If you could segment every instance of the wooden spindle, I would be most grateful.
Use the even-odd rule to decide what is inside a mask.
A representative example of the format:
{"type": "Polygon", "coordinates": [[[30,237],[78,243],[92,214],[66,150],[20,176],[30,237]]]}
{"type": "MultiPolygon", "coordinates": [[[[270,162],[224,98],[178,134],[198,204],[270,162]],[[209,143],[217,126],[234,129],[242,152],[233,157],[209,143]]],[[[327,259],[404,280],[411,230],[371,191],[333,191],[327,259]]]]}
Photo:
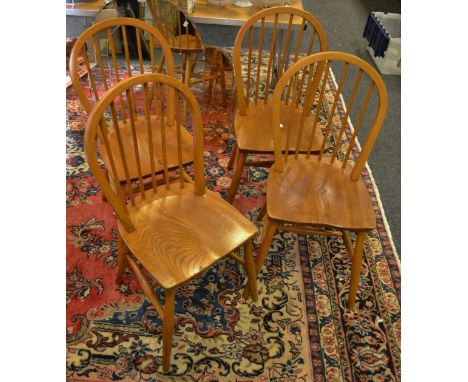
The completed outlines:
{"type": "MultiPolygon", "coordinates": [[[[348,123],[348,119],[352,109],[356,96],[362,76],[363,71],[359,68],[353,87],[351,95],[348,102],[346,104],[346,111],[344,116],[341,121],[341,125],[337,140],[340,143],[346,127],[348,123]]],[[[339,147],[340,149],[340,144],[336,144],[332,156],[331,163],[333,163],[338,153],[339,147]]]]}
{"type": "Polygon", "coordinates": [[[275,48],[276,38],[278,19],[278,13],[275,14],[275,19],[273,29],[271,43],[269,53],[269,59],[267,72],[267,76],[265,86],[265,90],[264,103],[267,104],[269,93],[270,82],[270,78],[272,67],[273,60],[275,56],[275,48]]]}
{"type": "MultiPolygon", "coordinates": [[[[151,116],[151,101],[148,87],[150,86],[146,82],[142,85],[144,86],[145,110],[146,120],[147,125],[148,141],[148,148],[150,160],[151,174],[152,185],[153,193],[157,193],[156,176],[156,169],[154,157],[153,129],[152,125],[151,116]]],[[[154,90],[154,83],[153,88],[154,90]]]]}
{"type": "Polygon", "coordinates": [[[374,82],[371,82],[369,86],[364,100],[361,106],[360,112],[357,121],[356,125],[354,127],[354,131],[351,137],[349,142],[349,146],[344,159],[342,167],[343,169],[345,168],[354,144],[354,142],[358,133],[366,111],[372,92],[374,88],[374,82]]]}
{"type": "MultiPolygon", "coordinates": [[[[116,56],[114,43],[111,32],[110,28],[107,28],[107,34],[109,41],[111,49],[112,61],[113,59],[114,72],[116,79],[116,83],[120,81],[120,77],[119,72],[117,58],[116,56]]],[[[119,99],[121,107],[121,113],[123,121],[126,121],[126,116],[125,109],[123,106],[123,100],[121,94],[119,94],[119,99]]],[[[115,107],[110,109],[112,110],[115,111],[115,107]]]]}
{"type": "Polygon", "coordinates": [[[177,139],[177,147],[179,170],[179,176],[181,187],[183,188],[185,183],[183,175],[184,171],[183,169],[182,146],[181,132],[180,113],[180,108],[179,104],[180,94],[178,90],[176,91],[175,102],[176,127],[177,139]]]}
{"type": "MultiPolygon", "coordinates": [[[[116,135],[121,159],[126,181],[126,185],[130,185],[131,185],[131,181],[130,172],[129,173],[128,163],[124,147],[123,141],[120,129],[119,121],[113,112],[112,116],[113,126],[114,132],[116,135]]],[[[131,186],[130,187],[130,196],[132,205],[135,205],[135,201],[133,192],[131,186]]],[[[115,102],[111,102],[111,109],[113,104],[115,102]]],[[[116,173],[116,179],[119,179],[116,173]]],[[[124,105],[121,106],[124,107],[124,105]]]]}
{"type": "MultiPolygon", "coordinates": [[[[99,99],[99,94],[96,85],[94,77],[94,75],[90,66],[88,56],[85,50],[83,48],[82,53],[83,51],[82,56],[83,57],[85,61],[85,65],[88,73],[88,78],[92,88],[96,103],[99,99]]],[[[90,112],[89,110],[88,113],[90,112]]]]}
{"type": "Polygon", "coordinates": [[[142,55],[141,38],[140,33],[142,32],[138,29],[140,28],[135,28],[135,31],[137,43],[137,48],[139,64],[140,69],[140,73],[143,74],[144,72],[143,59],[142,55]]]}
{"type": "Polygon", "coordinates": [[[349,65],[346,61],[344,64],[340,78],[338,87],[334,96],[334,101],[328,117],[326,128],[319,155],[319,160],[321,160],[323,156],[324,148],[325,150],[326,142],[327,138],[330,133],[333,122],[335,112],[338,101],[340,97],[343,86],[346,76],[349,65]]]}
{"type": "Polygon", "coordinates": [[[291,14],[289,19],[288,28],[287,30],[286,37],[283,41],[283,51],[281,57],[281,61],[280,66],[278,70],[278,77],[280,77],[283,71],[283,67],[285,66],[285,61],[286,63],[288,49],[289,45],[289,41],[291,37],[292,26],[293,16],[295,15],[291,14]]]}
{"type": "Polygon", "coordinates": [[[260,75],[261,63],[263,51],[263,42],[264,28],[265,18],[261,18],[261,25],[259,41],[259,45],[257,59],[258,60],[257,67],[257,78],[255,92],[255,98],[254,102],[256,106],[257,104],[258,98],[258,94],[260,79],[260,75]]]}
{"type": "MultiPolygon", "coordinates": [[[[324,75],[322,79],[322,84],[320,92],[316,111],[314,121],[309,140],[307,151],[307,158],[311,157],[310,156],[313,140],[317,127],[318,121],[323,104],[323,100],[326,86],[328,80],[329,72],[331,64],[331,61],[327,61],[325,66],[324,75]]],[[[311,98],[311,102],[310,106],[312,106],[312,103],[316,96],[315,92],[310,94],[311,98]]],[[[323,139],[326,139],[325,135],[323,139]]]]}
{"type": "Polygon", "coordinates": [[[313,46],[314,41],[317,34],[315,29],[312,30],[312,35],[309,41],[309,43],[307,51],[307,56],[311,54],[313,46]]]}
{"type": "Polygon", "coordinates": [[[93,37],[93,43],[95,48],[97,61],[98,61],[98,65],[104,87],[104,88],[107,92],[108,89],[106,72],[103,64],[99,45],[96,34],[93,37]]]}
{"type": "Polygon", "coordinates": [[[135,105],[133,104],[134,100],[131,96],[131,89],[127,89],[126,94],[128,103],[130,126],[131,124],[132,140],[135,156],[135,162],[137,170],[139,183],[140,191],[142,195],[142,199],[145,199],[145,192],[141,167],[141,162],[140,158],[139,151],[135,121],[135,116],[134,109],[135,105]]]}
{"type": "MultiPolygon", "coordinates": [[[[161,145],[163,161],[164,170],[164,174],[166,185],[166,189],[170,190],[170,183],[168,171],[167,155],[166,134],[166,119],[164,113],[164,90],[162,84],[158,83],[159,96],[160,100],[161,128],[161,145]]],[[[176,100],[172,97],[167,101],[172,102],[176,100]]]]}
{"type": "Polygon", "coordinates": [[[247,106],[249,105],[250,97],[250,92],[251,72],[252,51],[253,37],[253,26],[251,26],[249,30],[249,41],[248,60],[247,81],[247,95],[246,93],[247,106]]]}

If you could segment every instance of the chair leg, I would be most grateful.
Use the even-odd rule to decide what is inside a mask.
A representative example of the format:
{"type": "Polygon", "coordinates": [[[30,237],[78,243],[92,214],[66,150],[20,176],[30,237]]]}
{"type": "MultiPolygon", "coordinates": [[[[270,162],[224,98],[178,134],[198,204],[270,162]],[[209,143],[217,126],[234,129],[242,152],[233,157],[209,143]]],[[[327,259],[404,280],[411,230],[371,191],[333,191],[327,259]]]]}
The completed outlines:
{"type": "Polygon", "coordinates": [[[257,288],[256,279],[257,272],[256,272],[252,249],[253,244],[251,239],[244,244],[245,266],[247,274],[247,281],[246,286],[244,289],[243,298],[247,298],[249,293],[247,292],[250,291],[252,296],[252,300],[257,303],[258,297],[258,292],[257,288]],[[245,292],[246,288],[249,291],[245,292]]]}
{"type": "Polygon", "coordinates": [[[349,236],[347,231],[344,230],[342,231],[343,235],[342,237],[348,253],[351,259],[353,258],[353,254],[354,254],[351,240],[349,236]]]}
{"type": "MultiPolygon", "coordinates": [[[[269,251],[268,251],[272,241],[274,234],[276,230],[276,226],[266,215],[265,219],[264,226],[262,234],[262,239],[259,251],[255,259],[255,267],[256,275],[258,275],[266,257],[269,251]]],[[[243,293],[243,297],[245,298],[249,295],[250,291],[250,287],[246,286],[243,293]]]]}
{"type": "Polygon", "coordinates": [[[230,160],[229,161],[227,167],[231,171],[235,162],[235,159],[237,155],[238,149],[237,142],[235,142],[231,152],[230,160]]]}
{"type": "Polygon", "coordinates": [[[240,181],[244,167],[245,162],[247,157],[247,153],[238,151],[237,160],[236,166],[230,187],[228,192],[227,201],[232,204],[233,201],[237,192],[237,191],[240,181]]]}
{"type": "Polygon", "coordinates": [[[170,368],[170,358],[171,354],[172,342],[174,327],[174,318],[175,288],[166,290],[166,300],[164,309],[163,330],[163,371],[168,372],[170,368]]]}
{"type": "Polygon", "coordinates": [[[364,245],[365,235],[366,237],[366,232],[358,232],[353,256],[352,261],[351,279],[350,282],[348,302],[348,309],[353,310],[359,282],[360,278],[364,245]]]}
{"type": "MultiPolygon", "coordinates": [[[[109,173],[109,172],[106,167],[104,170],[104,171],[106,179],[106,180],[110,182],[109,173]]],[[[107,199],[103,192],[102,193],[102,200],[103,202],[107,202],[107,199]]]]}
{"type": "Polygon", "coordinates": [[[127,268],[128,264],[127,254],[129,250],[122,238],[120,233],[118,230],[117,234],[118,238],[118,266],[117,273],[115,281],[118,286],[122,283],[122,279],[125,269],[127,268]]]}
{"type": "Polygon", "coordinates": [[[222,52],[218,52],[219,74],[219,76],[221,91],[223,102],[223,107],[227,109],[227,103],[226,86],[224,68],[223,56],[222,52]]]}
{"type": "Polygon", "coordinates": [[[266,199],[256,219],[259,222],[263,219],[266,213],[266,199]]]}

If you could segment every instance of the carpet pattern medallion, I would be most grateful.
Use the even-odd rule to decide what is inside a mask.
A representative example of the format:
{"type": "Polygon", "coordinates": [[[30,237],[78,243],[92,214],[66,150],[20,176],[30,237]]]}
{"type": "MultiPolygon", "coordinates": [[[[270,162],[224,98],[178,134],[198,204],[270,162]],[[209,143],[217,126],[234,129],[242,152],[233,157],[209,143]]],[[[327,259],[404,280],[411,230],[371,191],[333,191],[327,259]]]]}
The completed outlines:
{"type": "MultiPolygon", "coordinates": [[[[281,231],[276,234],[265,264],[257,280],[260,292],[258,304],[243,300],[241,294],[247,278],[242,268],[229,258],[176,290],[176,315],[170,372],[162,373],[162,344],[161,321],[129,269],[125,272],[122,286],[115,285],[117,253],[116,219],[109,204],[103,200],[99,186],[89,170],[83,148],[83,133],[87,118],[72,87],[67,92],[66,170],[67,238],[66,287],[67,333],[67,381],[197,381],[204,382],[227,381],[237,382],[258,381],[280,382],[295,381],[396,381],[400,379],[400,276],[398,255],[393,251],[371,175],[366,169],[363,176],[375,204],[377,227],[366,239],[364,261],[355,312],[345,310],[350,274],[350,259],[341,238],[298,235],[281,231]]],[[[229,134],[230,108],[224,109],[219,98],[212,105],[204,108],[205,156],[206,186],[226,197],[232,174],[226,169],[234,138],[229,134]]],[[[252,167],[245,170],[234,205],[261,228],[255,219],[265,199],[268,169],[252,167]]],[[[202,103],[202,91],[194,87],[194,92],[202,103]]],[[[342,104],[336,112],[338,117],[344,113],[342,104]]],[[[164,291],[157,290],[158,295],[164,303],[164,291]]],[[[331,94],[335,85],[330,81],[328,88],[331,94]]],[[[259,240],[258,236],[254,248],[258,250],[259,240]]]]}

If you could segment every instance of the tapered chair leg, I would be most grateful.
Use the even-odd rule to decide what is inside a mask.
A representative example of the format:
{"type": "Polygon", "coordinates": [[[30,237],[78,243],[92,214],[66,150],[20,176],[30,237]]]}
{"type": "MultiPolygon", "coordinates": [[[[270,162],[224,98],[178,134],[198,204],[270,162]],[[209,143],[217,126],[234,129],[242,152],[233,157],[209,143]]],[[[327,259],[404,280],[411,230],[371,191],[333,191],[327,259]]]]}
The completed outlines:
{"type": "Polygon", "coordinates": [[[118,266],[116,278],[115,280],[116,284],[120,285],[122,283],[122,279],[124,272],[128,265],[128,262],[127,255],[129,251],[128,248],[122,238],[120,232],[117,232],[118,240],[118,266]]]}
{"type": "Polygon", "coordinates": [[[343,234],[342,238],[348,253],[351,259],[353,258],[354,253],[351,240],[349,236],[347,231],[343,230],[342,232],[343,234]]]}
{"type": "Polygon", "coordinates": [[[232,149],[230,159],[228,163],[227,168],[230,170],[232,170],[238,151],[238,147],[237,142],[235,142],[232,149]]]}
{"type": "Polygon", "coordinates": [[[266,201],[265,201],[258,215],[256,220],[259,222],[263,219],[266,213],[266,201]]]}
{"type": "MultiPolygon", "coordinates": [[[[258,294],[256,281],[256,277],[257,273],[256,271],[252,248],[252,240],[247,241],[244,245],[245,264],[247,275],[247,281],[245,289],[249,289],[253,302],[257,302],[258,298],[258,294]]],[[[243,292],[243,297],[246,298],[248,297],[248,291],[245,297],[243,292]]]]}
{"type": "Polygon", "coordinates": [[[350,282],[348,302],[348,309],[353,310],[354,308],[355,301],[361,272],[364,243],[366,232],[358,232],[354,252],[352,259],[351,279],[350,282]]]}
{"type": "Polygon", "coordinates": [[[236,166],[234,172],[234,173],[231,184],[228,192],[227,201],[232,204],[233,201],[237,192],[237,191],[240,181],[244,167],[245,162],[247,157],[247,153],[239,151],[237,157],[236,166]]]}
{"type": "Polygon", "coordinates": [[[171,354],[172,342],[174,327],[174,316],[175,288],[166,290],[166,300],[164,309],[163,328],[163,371],[168,372],[170,368],[170,362],[171,354]]]}
{"type": "Polygon", "coordinates": [[[227,109],[227,104],[226,85],[224,69],[223,55],[222,52],[217,52],[219,53],[218,57],[219,67],[219,77],[221,90],[223,102],[223,107],[227,109]]]}
{"type": "MultiPolygon", "coordinates": [[[[276,225],[266,216],[263,228],[261,245],[257,255],[255,259],[255,267],[256,275],[258,275],[266,257],[269,251],[270,246],[276,229],[276,225]]],[[[250,287],[247,285],[244,290],[243,295],[244,298],[247,298],[250,292],[250,287]]]]}

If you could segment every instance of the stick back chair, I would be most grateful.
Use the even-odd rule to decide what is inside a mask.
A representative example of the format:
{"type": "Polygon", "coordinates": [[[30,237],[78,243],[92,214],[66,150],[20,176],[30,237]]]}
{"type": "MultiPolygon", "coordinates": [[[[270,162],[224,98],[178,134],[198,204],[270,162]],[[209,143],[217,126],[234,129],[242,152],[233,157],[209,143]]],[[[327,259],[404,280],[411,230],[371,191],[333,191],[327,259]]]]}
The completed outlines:
{"type": "Polygon", "coordinates": [[[351,274],[347,307],[353,310],[359,281],[366,233],[376,226],[374,208],[366,186],[361,177],[361,173],[378,136],[387,110],[388,99],[385,84],[376,70],[363,60],[350,54],[338,52],[322,52],[304,58],[292,66],[279,81],[273,96],[273,122],[275,162],[270,171],[267,186],[267,199],[262,241],[256,261],[256,270],[259,271],[265,259],[275,231],[284,230],[300,233],[342,237],[345,247],[352,259],[351,274]],[[289,102],[291,108],[301,92],[309,95],[304,106],[299,130],[293,134],[292,129],[281,126],[281,116],[278,106],[288,93],[293,95],[289,102]],[[301,153],[304,142],[309,148],[318,128],[317,120],[322,110],[327,116],[318,155],[312,155],[310,150],[301,153]],[[302,80],[311,73],[318,73],[314,81],[305,86],[302,80]],[[357,134],[364,131],[364,145],[360,151],[357,143],[357,134]],[[312,124],[306,117],[314,106],[316,108],[312,124]],[[349,231],[357,233],[354,250],[349,231]],[[332,70],[337,73],[341,72],[336,83],[332,77],[332,70]],[[353,129],[345,130],[352,120],[357,121],[353,129]],[[340,115],[335,112],[340,107],[345,108],[340,115]],[[317,70],[320,65],[324,70],[317,70]]]}
{"type": "MultiPolygon", "coordinates": [[[[99,22],[87,29],[78,39],[73,47],[70,59],[70,70],[72,82],[77,92],[79,99],[88,115],[90,114],[93,104],[99,100],[102,93],[110,89],[126,77],[131,77],[137,73],[143,73],[147,70],[153,73],[165,69],[156,65],[156,49],[161,49],[162,55],[166,61],[166,73],[171,76],[175,75],[174,63],[171,51],[163,35],[155,28],[143,21],[131,18],[119,17],[99,22]],[[91,93],[87,94],[78,74],[80,56],[84,59],[88,72],[88,79],[91,89],[91,93]],[[136,35],[137,61],[133,62],[131,58],[131,50],[128,37],[131,33],[136,35]],[[149,47],[149,63],[144,58],[144,47],[146,43],[149,47]],[[119,46],[114,39],[119,30],[122,36],[121,41],[123,46],[119,46]],[[90,62],[95,55],[97,65],[96,70],[92,70],[90,62]],[[109,48],[101,52],[102,41],[107,42],[109,48]],[[99,76],[102,83],[102,89],[98,85],[99,76]]],[[[112,118],[121,120],[120,130],[104,130],[109,142],[110,149],[114,150],[121,144],[126,152],[132,152],[131,146],[133,129],[137,130],[140,136],[146,135],[146,120],[138,112],[139,104],[143,103],[143,96],[142,89],[137,89],[132,93],[135,99],[134,108],[135,126],[130,124],[129,114],[124,107],[117,110],[122,101],[111,109],[112,118]]],[[[174,149],[177,138],[174,127],[167,131],[169,144],[167,156],[169,168],[177,167],[178,163],[177,153],[174,149]]],[[[192,136],[187,130],[181,130],[182,150],[182,159],[184,163],[191,163],[193,159],[191,148],[192,136]]],[[[141,151],[141,156],[143,176],[146,179],[151,177],[149,152],[141,151]]],[[[153,134],[153,143],[156,150],[161,148],[161,134],[153,134]]],[[[129,178],[132,182],[138,178],[137,168],[129,166],[129,178]]],[[[102,147],[102,154],[104,162],[110,168],[106,148],[102,147]]],[[[123,184],[128,183],[121,170],[119,181],[123,184]]],[[[162,171],[162,166],[157,164],[155,168],[157,172],[162,171]]],[[[154,123],[159,129],[160,125],[155,119],[154,123]]],[[[169,125],[173,125],[173,120],[168,120],[169,125]]],[[[117,174],[109,174],[115,177],[117,174]]]]}
{"type": "MultiPolygon", "coordinates": [[[[219,82],[224,106],[227,107],[226,96],[226,84],[225,73],[227,58],[220,49],[212,46],[203,46],[201,37],[195,24],[186,13],[181,10],[176,4],[166,0],[147,0],[146,3],[153,19],[147,21],[153,23],[158,30],[165,36],[172,51],[181,55],[182,59],[182,80],[188,87],[192,84],[203,82],[208,82],[207,93],[208,91],[207,103],[211,103],[211,95],[214,89],[214,85],[219,82]],[[195,66],[203,66],[203,69],[195,73],[195,66]]],[[[162,55],[160,65],[164,64],[164,57],[162,55]]],[[[227,64],[227,69],[231,66],[227,64]]]]}
{"type": "Polygon", "coordinates": [[[236,209],[215,193],[206,189],[204,182],[204,150],[202,116],[196,99],[184,84],[172,77],[161,74],[142,74],[123,80],[106,92],[90,114],[85,133],[85,148],[90,168],[115,212],[118,220],[118,267],[116,281],[120,285],[126,266],[130,266],[138,279],[142,288],[163,321],[163,371],[169,371],[174,319],[174,300],[177,287],[201,273],[226,256],[230,256],[245,266],[253,300],[257,299],[252,241],[258,229],[236,209]],[[181,111],[183,102],[187,102],[193,136],[192,140],[194,179],[188,176],[180,176],[171,182],[170,171],[185,173],[183,157],[181,111]],[[131,152],[125,151],[121,144],[111,147],[105,131],[111,129],[118,131],[122,122],[115,118],[107,119],[106,115],[119,105],[127,109],[129,123],[132,127],[131,152]],[[130,183],[129,168],[136,168],[138,175],[137,183],[138,193],[131,188],[127,195],[118,181],[108,179],[100,166],[98,155],[102,146],[106,149],[112,171],[119,178],[118,172],[123,170],[125,179],[130,183]],[[141,86],[144,90],[144,104],[146,135],[135,129],[136,119],[133,111],[134,93],[141,86]],[[167,121],[172,110],[176,137],[177,169],[171,170],[168,165],[169,138],[167,121]],[[151,189],[144,188],[142,155],[143,151],[150,154],[151,189]],[[151,274],[159,286],[165,290],[165,307],[161,304],[142,268],[151,274]],[[161,150],[155,149],[151,136],[161,134],[161,150]],[[157,169],[158,164],[163,165],[162,184],[158,182],[157,169]],[[234,253],[241,246],[244,250],[244,261],[234,253]],[[150,100],[150,88],[155,90],[150,100]],[[155,120],[159,121],[160,127],[155,126],[155,120]]]}
{"type": "MultiPolygon", "coordinates": [[[[290,7],[274,7],[257,12],[240,28],[235,41],[233,59],[237,98],[237,107],[234,119],[234,127],[236,139],[228,166],[229,169],[235,168],[231,185],[226,198],[231,204],[235,197],[244,167],[252,165],[266,167],[270,167],[273,161],[256,161],[246,162],[248,154],[273,154],[272,115],[272,104],[271,93],[277,81],[288,68],[302,57],[317,51],[324,51],[328,49],[328,43],[322,26],[314,16],[304,11],[290,7]],[[242,70],[242,58],[247,58],[246,72],[242,70]]],[[[300,104],[293,110],[280,104],[282,124],[293,123],[293,129],[297,129],[298,122],[296,117],[302,109],[300,104]]],[[[314,142],[312,150],[317,151],[319,146],[314,142]]]]}

